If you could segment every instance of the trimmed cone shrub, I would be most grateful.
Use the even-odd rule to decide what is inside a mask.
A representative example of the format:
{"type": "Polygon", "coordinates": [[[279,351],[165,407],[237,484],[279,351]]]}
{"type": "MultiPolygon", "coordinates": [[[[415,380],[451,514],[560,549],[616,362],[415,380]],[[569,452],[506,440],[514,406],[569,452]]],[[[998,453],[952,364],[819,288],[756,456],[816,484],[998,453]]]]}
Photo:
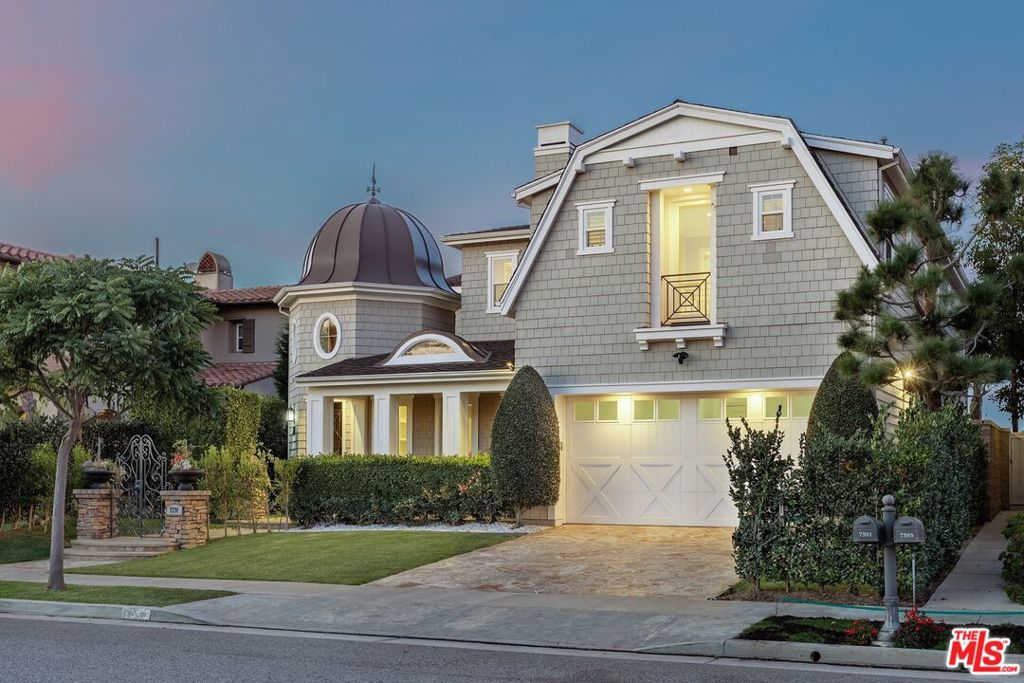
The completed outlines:
{"type": "Polygon", "coordinates": [[[517,522],[521,519],[522,512],[529,507],[551,505],[558,501],[559,487],[559,466],[561,447],[557,417],[552,399],[544,381],[533,367],[525,366],[517,371],[503,397],[494,420],[491,437],[491,459],[499,496],[517,510],[517,522]]]}
{"type": "Polygon", "coordinates": [[[813,439],[818,432],[826,430],[840,437],[849,437],[860,431],[870,433],[878,413],[877,403],[871,390],[862,383],[858,377],[846,375],[840,368],[848,354],[844,352],[835,359],[822,380],[811,407],[806,434],[808,440],[813,439]]]}

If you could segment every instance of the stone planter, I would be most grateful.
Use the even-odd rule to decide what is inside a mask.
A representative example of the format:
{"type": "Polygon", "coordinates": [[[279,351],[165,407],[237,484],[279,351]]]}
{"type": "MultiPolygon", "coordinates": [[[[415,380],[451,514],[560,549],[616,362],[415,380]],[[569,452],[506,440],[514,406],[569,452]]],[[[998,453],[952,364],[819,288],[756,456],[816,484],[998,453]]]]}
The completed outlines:
{"type": "Polygon", "coordinates": [[[183,491],[190,491],[195,490],[195,485],[201,480],[204,475],[203,470],[172,470],[169,473],[170,480],[176,485],[176,490],[183,491]]]}
{"type": "Polygon", "coordinates": [[[85,488],[94,490],[99,489],[104,489],[109,487],[109,483],[113,476],[113,471],[108,469],[96,468],[83,468],[83,472],[85,481],[85,488]]]}

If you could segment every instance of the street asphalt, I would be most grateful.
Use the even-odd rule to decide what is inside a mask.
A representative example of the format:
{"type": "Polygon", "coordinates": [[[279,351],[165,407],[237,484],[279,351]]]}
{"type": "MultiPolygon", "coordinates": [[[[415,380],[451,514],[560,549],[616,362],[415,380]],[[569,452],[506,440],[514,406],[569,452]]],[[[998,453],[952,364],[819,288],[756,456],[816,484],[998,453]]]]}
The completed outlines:
{"type": "Polygon", "coordinates": [[[96,621],[0,616],[0,681],[21,683],[81,681],[91,683],[198,683],[286,681],[376,683],[527,681],[589,683],[636,683],[676,681],[717,682],[811,683],[826,680],[837,683],[862,683],[882,679],[887,681],[968,680],[965,675],[922,672],[908,672],[687,657],[570,651],[555,649],[473,645],[365,637],[345,637],[208,627],[145,624],[127,625],[96,621]]]}

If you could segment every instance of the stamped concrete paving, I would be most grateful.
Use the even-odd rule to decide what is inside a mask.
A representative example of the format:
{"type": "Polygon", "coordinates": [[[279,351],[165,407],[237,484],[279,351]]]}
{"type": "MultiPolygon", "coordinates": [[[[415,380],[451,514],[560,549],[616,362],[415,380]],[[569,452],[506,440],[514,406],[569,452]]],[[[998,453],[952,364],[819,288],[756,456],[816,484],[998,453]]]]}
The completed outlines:
{"type": "Polygon", "coordinates": [[[440,588],[529,593],[556,593],[576,595],[639,596],[662,595],[691,598],[705,598],[719,594],[736,580],[731,553],[731,528],[566,525],[417,568],[379,580],[374,584],[399,587],[427,586],[440,588]]]}

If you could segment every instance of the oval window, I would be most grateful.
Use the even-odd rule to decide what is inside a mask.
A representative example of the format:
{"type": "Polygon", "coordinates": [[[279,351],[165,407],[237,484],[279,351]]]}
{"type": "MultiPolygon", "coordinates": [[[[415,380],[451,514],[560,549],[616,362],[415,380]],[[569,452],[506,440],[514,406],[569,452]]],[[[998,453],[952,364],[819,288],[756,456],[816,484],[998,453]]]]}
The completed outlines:
{"type": "Polygon", "coordinates": [[[315,345],[317,353],[323,358],[331,358],[337,351],[339,346],[340,336],[340,330],[337,318],[332,314],[323,314],[318,320],[314,332],[315,345]]]}

